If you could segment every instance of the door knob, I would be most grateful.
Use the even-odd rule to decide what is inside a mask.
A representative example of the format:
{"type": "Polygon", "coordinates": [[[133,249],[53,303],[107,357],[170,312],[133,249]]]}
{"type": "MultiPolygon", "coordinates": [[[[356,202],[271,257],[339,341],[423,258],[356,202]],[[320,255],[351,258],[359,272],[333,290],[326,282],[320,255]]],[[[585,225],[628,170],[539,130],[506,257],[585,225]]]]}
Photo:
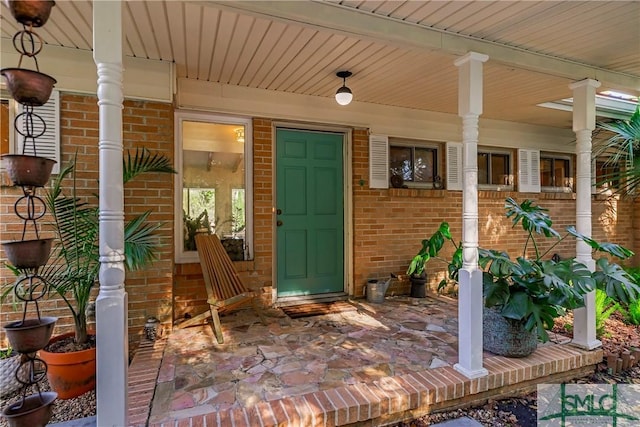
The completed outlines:
{"type": "Polygon", "coordinates": [[[278,227],[283,225],[283,222],[280,220],[279,219],[276,223],[276,224],[278,227]]]}

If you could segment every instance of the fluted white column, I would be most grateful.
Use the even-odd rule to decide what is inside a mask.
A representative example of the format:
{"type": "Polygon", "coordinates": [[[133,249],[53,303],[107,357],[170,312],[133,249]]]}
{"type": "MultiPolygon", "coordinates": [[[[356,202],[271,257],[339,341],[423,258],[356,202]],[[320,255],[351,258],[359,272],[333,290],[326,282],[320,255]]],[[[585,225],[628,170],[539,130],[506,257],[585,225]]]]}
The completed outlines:
{"type": "MultiPolygon", "coordinates": [[[[587,79],[573,83],[569,86],[573,91],[573,129],[576,135],[576,228],[579,233],[592,237],[591,189],[592,183],[592,133],[595,128],[595,117],[596,113],[595,100],[596,89],[601,85],[597,80],[587,79]]],[[[601,346],[601,342],[596,338],[595,315],[595,290],[586,295],[584,308],[574,310],[573,339],[573,344],[586,349],[593,349],[601,346]]],[[[592,258],[590,246],[578,239],[576,246],[576,259],[586,265],[591,271],[595,271],[595,262],[592,258]]]]}
{"type": "Polygon", "coordinates": [[[122,57],[122,4],[118,1],[93,1],[93,32],[94,60],[97,66],[98,84],[99,126],[99,214],[100,289],[96,302],[97,366],[97,426],[126,426],[128,409],[127,377],[128,369],[128,335],[127,296],[124,286],[125,277],[124,260],[124,197],[122,167],[123,144],[122,127],[123,94],[122,83],[123,76],[122,57]]]}
{"type": "Polygon", "coordinates": [[[453,367],[469,378],[476,378],[488,375],[488,371],[482,365],[482,317],[483,311],[482,272],[478,267],[478,199],[477,170],[478,119],[482,111],[482,63],[488,60],[488,55],[471,52],[453,62],[459,69],[459,115],[462,119],[463,163],[463,266],[459,274],[458,320],[459,324],[459,361],[453,367]]]}

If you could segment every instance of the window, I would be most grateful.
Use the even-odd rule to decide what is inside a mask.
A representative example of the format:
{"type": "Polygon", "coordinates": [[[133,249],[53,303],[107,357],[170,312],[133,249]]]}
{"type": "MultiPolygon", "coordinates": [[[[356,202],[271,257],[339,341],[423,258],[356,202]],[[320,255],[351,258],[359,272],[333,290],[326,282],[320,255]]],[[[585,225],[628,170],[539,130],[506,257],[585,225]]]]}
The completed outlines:
{"type": "Polygon", "coordinates": [[[199,233],[215,234],[222,240],[224,248],[234,248],[234,260],[250,259],[252,252],[250,227],[252,223],[251,212],[251,168],[250,164],[251,124],[248,119],[212,116],[193,113],[176,113],[176,164],[178,168],[176,179],[176,262],[197,262],[198,258],[195,245],[195,235],[199,233]]]}
{"type": "Polygon", "coordinates": [[[574,181],[573,177],[571,157],[564,155],[557,155],[546,153],[541,153],[540,158],[540,182],[543,191],[557,191],[572,192],[574,187],[574,181]]]}
{"type": "Polygon", "coordinates": [[[513,159],[510,152],[501,151],[479,148],[477,153],[478,173],[478,182],[479,186],[504,188],[509,190],[513,185],[513,179],[511,159],[513,159]]]}
{"type": "Polygon", "coordinates": [[[621,170],[619,164],[610,162],[603,160],[597,160],[595,168],[595,181],[597,188],[604,189],[620,189],[620,180],[621,170]]]}
{"type": "Polygon", "coordinates": [[[389,169],[390,177],[397,176],[401,176],[404,182],[412,186],[420,186],[431,187],[438,176],[438,148],[434,145],[410,145],[410,142],[397,142],[391,141],[389,149],[389,169]]]}

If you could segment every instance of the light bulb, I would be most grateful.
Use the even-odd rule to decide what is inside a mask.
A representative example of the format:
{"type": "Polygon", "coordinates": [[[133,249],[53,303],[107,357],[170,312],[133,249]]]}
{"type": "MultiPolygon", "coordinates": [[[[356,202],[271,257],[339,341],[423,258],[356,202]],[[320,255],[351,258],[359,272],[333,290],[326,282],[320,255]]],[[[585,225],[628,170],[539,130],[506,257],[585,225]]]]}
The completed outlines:
{"type": "Polygon", "coordinates": [[[351,91],[348,87],[344,86],[341,86],[336,93],[335,98],[337,103],[341,105],[347,105],[352,101],[353,97],[353,95],[351,91]]]}

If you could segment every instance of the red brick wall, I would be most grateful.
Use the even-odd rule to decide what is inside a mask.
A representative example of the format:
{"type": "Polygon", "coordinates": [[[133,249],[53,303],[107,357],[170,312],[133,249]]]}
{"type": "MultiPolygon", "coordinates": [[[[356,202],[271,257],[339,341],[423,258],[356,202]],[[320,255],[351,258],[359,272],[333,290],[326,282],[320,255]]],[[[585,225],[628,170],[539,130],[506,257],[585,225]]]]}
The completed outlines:
{"type": "MultiPolygon", "coordinates": [[[[127,184],[125,188],[125,217],[153,209],[148,221],[164,223],[158,232],[163,244],[157,253],[159,260],[143,271],[127,272],[126,287],[129,298],[129,324],[131,344],[136,346],[147,316],[155,315],[168,323],[171,319],[171,304],[173,256],[173,174],[148,174],[127,184]]],[[[87,197],[98,192],[98,139],[99,135],[97,99],[93,96],[61,94],[61,111],[62,163],[66,164],[77,151],[78,177],[78,186],[87,197]]],[[[154,102],[128,101],[124,102],[123,119],[123,136],[125,149],[145,148],[162,153],[173,161],[174,148],[173,115],[173,105],[154,102]]],[[[20,193],[19,189],[3,186],[1,192],[0,212],[2,221],[2,240],[20,238],[10,231],[21,226],[13,212],[13,204],[20,193]]],[[[55,334],[72,329],[72,322],[65,304],[59,298],[50,298],[40,305],[45,315],[58,316],[55,334]]],[[[3,323],[20,318],[20,313],[14,310],[10,304],[4,303],[0,318],[3,323]]],[[[2,268],[0,278],[4,284],[13,282],[13,276],[6,268],[2,268]]],[[[4,260],[4,254],[0,252],[0,258],[4,260]]]]}
{"type": "MultiPolygon", "coordinates": [[[[455,239],[460,240],[462,232],[462,205],[461,192],[449,192],[443,190],[387,189],[368,189],[368,130],[354,129],[352,169],[354,246],[354,295],[362,297],[364,284],[368,278],[388,277],[389,273],[403,274],[412,258],[420,248],[421,240],[431,235],[442,221],[449,221],[455,239]]],[[[268,119],[254,119],[254,243],[255,259],[252,264],[236,263],[244,282],[252,289],[265,292],[264,299],[269,302],[272,277],[273,189],[272,121],[268,119]]],[[[511,196],[520,202],[526,198],[532,198],[541,206],[549,209],[556,229],[561,232],[565,227],[575,224],[575,198],[574,194],[498,192],[480,191],[479,196],[479,219],[480,243],[482,247],[507,250],[513,257],[520,255],[526,237],[523,232],[513,230],[511,222],[504,217],[504,200],[511,196]]],[[[593,236],[598,239],[613,241],[632,248],[634,243],[632,221],[635,212],[636,224],[640,223],[639,209],[633,210],[630,202],[611,202],[593,197],[593,236]]],[[[185,313],[196,314],[206,310],[206,295],[199,264],[176,265],[175,316],[180,319],[185,313]]],[[[437,284],[445,273],[445,264],[433,259],[428,265],[431,286],[437,284]]],[[[575,240],[569,237],[549,254],[556,253],[568,257],[575,254],[575,240]]],[[[400,283],[392,287],[394,292],[407,292],[408,287],[400,283]]],[[[451,255],[453,248],[443,251],[443,257],[451,255]]],[[[550,241],[542,245],[543,251],[549,247],[550,241]]]]}
{"type": "MultiPolygon", "coordinates": [[[[449,192],[443,190],[389,189],[368,189],[368,135],[366,130],[355,130],[353,140],[353,175],[352,179],[354,210],[354,272],[355,296],[363,295],[362,287],[368,278],[388,277],[389,273],[403,274],[412,258],[421,247],[421,240],[430,236],[442,221],[449,221],[454,239],[460,240],[462,236],[462,205],[461,192],[449,192]]],[[[557,231],[562,232],[568,225],[575,225],[575,198],[574,194],[544,193],[535,194],[529,193],[479,191],[479,223],[480,245],[486,248],[507,250],[513,258],[521,254],[526,235],[518,229],[512,229],[512,222],[504,217],[504,202],[507,197],[512,197],[520,202],[527,198],[535,200],[539,205],[548,209],[557,231]]],[[[634,247],[634,232],[638,236],[637,224],[633,229],[633,219],[639,224],[640,216],[629,201],[617,202],[594,197],[592,204],[592,233],[594,238],[618,243],[630,248],[634,247]]],[[[431,286],[437,284],[446,272],[446,265],[438,260],[431,260],[427,265],[431,286]]],[[[551,251],[567,257],[575,255],[575,239],[568,238],[551,251]]],[[[442,253],[444,259],[451,254],[453,249],[448,249],[442,253]]],[[[545,242],[541,250],[549,248],[551,242],[545,242]]]]}

